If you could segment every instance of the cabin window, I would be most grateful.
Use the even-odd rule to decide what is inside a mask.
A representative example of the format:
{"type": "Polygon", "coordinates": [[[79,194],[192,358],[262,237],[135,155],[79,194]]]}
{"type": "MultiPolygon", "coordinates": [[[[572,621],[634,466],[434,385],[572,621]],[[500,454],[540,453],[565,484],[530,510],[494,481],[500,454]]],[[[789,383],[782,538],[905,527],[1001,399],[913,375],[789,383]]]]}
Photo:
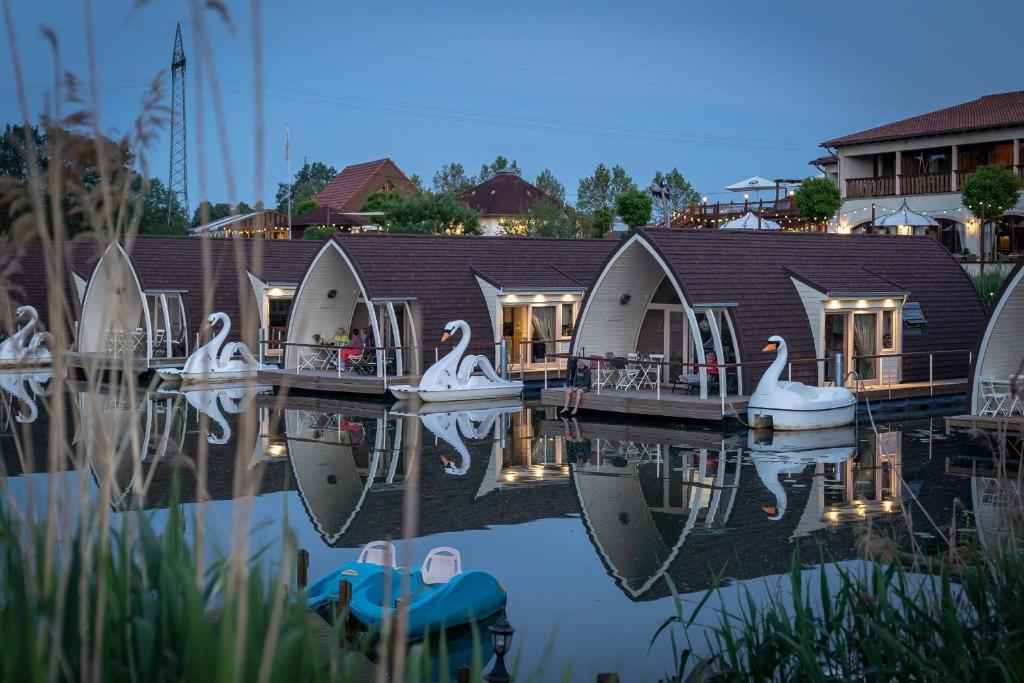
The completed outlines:
{"type": "Polygon", "coordinates": [[[572,336],[575,320],[575,305],[572,303],[563,303],[561,306],[561,337],[567,338],[572,336]]]}
{"type": "Polygon", "coordinates": [[[894,324],[895,312],[892,310],[886,310],[882,312],[882,350],[892,350],[895,348],[894,329],[894,324]]]}

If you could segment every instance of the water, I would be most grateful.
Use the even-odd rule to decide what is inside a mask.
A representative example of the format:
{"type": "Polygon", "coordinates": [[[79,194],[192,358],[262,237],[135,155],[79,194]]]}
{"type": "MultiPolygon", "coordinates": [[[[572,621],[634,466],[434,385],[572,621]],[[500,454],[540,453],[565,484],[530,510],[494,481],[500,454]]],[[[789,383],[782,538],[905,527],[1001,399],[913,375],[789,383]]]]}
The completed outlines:
{"type": "Polygon", "coordinates": [[[164,519],[176,464],[181,464],[181,497],[188,509],[196,508],[196,466],[207,468],[207,514],[215,532],[209,542],[222,548],[245,506],[251,504],[250,548],[269,569],[281,556],[281,527],[289,524],[310,556],[311,580],[356,557],[363,543],[385,538],[401,538],[403,501],[411,485],[419,515],[412,548],[399,544],[399,557],[417,565],[433,546],[453,546],[461,552],[465,568],[490,572],[508,589],[508,618],[517,630],[511,656],[522,676],[545,666],[549,680],[571,662],[572,680],[592,681],[597,672],[618,671],[625,680],[655,680],[673,665],[667,638],[648,651],[653,632],[674,611],[665,578],[670,576],[687,603],[696,604],[718,575],[731,585],[710,600],[698,623],[716,624],[715,609],[737,610],[743,590],[760,597],[780,590],[777,576],[787,573],[798,541],[807,567],[824,555],[842,563],[858,558],[854,530],[868,518],[925,540],[933,530],[924,515],[944,526],[958,513],[953,500],[972,508],[971,463],[985,463],[985,447],[959,436],[945,436],[940,418],[880,423],[878,436],[865,426],[797,436],[585,416],[576,423],[512,405],[484,404],[459,412],[406,412],[385,403],[282,396],[251,390],[140,393],[128,399],[70,391],[64,409],[69,419],[67,442],[83,450],[93,471],[83,491],[75,472],[46,473],[47,405],[45,376],[14,389],[8,377],[0,417],[0,445],[10,494],[18,503],[44,509],[47,478],[59,478],[70,498],[106,496],[114,516],[145,513],[164,519]],[[141,459],[126,454],[112,461],[101,457],[113,442],[137,444],[141,459]],[[99,467],[112,467],[114,485],[105,495],[97,489],[99,467]]]}

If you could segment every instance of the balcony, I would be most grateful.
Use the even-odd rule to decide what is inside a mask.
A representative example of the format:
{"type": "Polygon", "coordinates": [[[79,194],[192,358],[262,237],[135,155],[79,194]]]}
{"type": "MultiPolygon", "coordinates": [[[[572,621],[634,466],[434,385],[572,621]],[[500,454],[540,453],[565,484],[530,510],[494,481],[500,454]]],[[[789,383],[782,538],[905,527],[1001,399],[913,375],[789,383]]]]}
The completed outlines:
{"type": "MultiPolygon", "coordinates": [[[[958,192],[963,183],[975,169],[950,172],[857,178],[846,179],[846,199],[881,197],[900,195],[913,195],[958,192]],[[897,178],[899,182],[899,191],[897,191],[897,178]]],[[[1019,165],[1013,168],[1018,177],[1024,180],[1024,165],[1019,165]]]]}
{"type": "Polygon", "coordinates": [[[846,198],[855,198],[891,196],[896,195],[896,176],[883,176],[881,177],[855,178],[846,180],[847,187],[846,198]]]}

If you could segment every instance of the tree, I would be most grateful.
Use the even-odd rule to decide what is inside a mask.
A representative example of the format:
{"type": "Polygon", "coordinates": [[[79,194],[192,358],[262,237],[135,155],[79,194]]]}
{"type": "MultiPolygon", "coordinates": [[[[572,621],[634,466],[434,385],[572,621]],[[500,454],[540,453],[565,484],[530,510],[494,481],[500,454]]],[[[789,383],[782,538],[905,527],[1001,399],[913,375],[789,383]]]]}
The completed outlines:
{"type": "Polygon", "coordinates": [[[652,212],[652,197],[646,192],[636,189],[628,189],[618,195],[616,199],[616,207],[618,214],[629,227],[634,228],[649,223],[652,212]]]}
{"type": "Polygon", "coordinates": [[[668,193],[667,201],[663,202],[660,198],[654,202],[654,211],[658,225],[665,222],[665,208],[667,204],[670,225],[673,214],[691,204],[697,204],[700,200],[700,195],[696,190],[682,175],[675,167],[665,175],[660,171],[656,172],[652,183],[655,187],[663,183],[668,193]]]}
{"type": "Polygon", "coordinates": [[[798,214],[805,220],[820,224],[824,224],[835,215],[841,205],[841,200],[838,188],[834,182],[826,177],[807,177],[801,184],[794,196],[794,201],[798,214]]]}
{"type": "Polygon", "coordinates": [[[578,221],[571,211],[562,205],[550,199],[542,198],[533,202],[525,213],[515,219],[502,220],[499,224],[502,233],[508,235],[523,235],[541,237],[548,237],[571,238],[579,236],[579,228],[578,221]]]}
{"type": "Polygon", "coordinates": [[[580,180],[577,195],[577,210],[590,215],[603,206],[615,212],[617,196],[627,190],[636,189],[636,184],[620,165],[616,165],[609,170],[604,164],[598,164],[593,174],[580,180]]]}
{"type": "Polygon", "coordinates": [[[322,240],[329,239],[331,235],[335,233],[335,229],[329,226],[308,226],[303,232],[302,239],[315,240],[322,240]]]}
{"type": "Polygon", "coordinates": [[[537,176],[534,184],[540,189],[559,202],[564,204],[565,200],[565,187],[554,175],[554,173],[545,167],[537,176]]]}
{"type": "Polygon", "coordinates": [[[968,176],[961,189],[963,204],[978,218],[981,225],[979,254],[980,272],[984,272],[988,222],[997,221],[1002,218],[1006,211],[1015,206],[1019,200],[1021,185],[1019,178],[1009,169],[996,165],[980,167],[968,176]]]}
{"type": "Polygon", "coordinates": [[[298,215],[319,207],[321,205],[314,199],[310,198],[299,202],[294,205],[292,209],[294,215],[298,215]]]}
{"type": "Polygon", "coordinates": [[[458,194],[468,189],[476,184],[475,178],[467,175],[462,164],[455,162],[451,162],[441,167],[432,177],[432,185],[434,193],[447,193],[458,194]]]}
{"type": "Polygon", "coordinates": [[[587,227],[587,231],[590,236],[600,238],[605,237],[612,228],[614,224],[615,212],[611,209],[607,207],[600,207],[586,217],[587,227]]]}
{"type": "Polygon", "coordinates": [[[226,203],[220,203],[214,204],[204,200],[197,205],[194,211],[191,223],[193,227],[227,217],[233,213],[230,205],[226,203]]]}
{"type": "MultiPolygon", "coordinates": [[[[303,165],[296,174],[292,186],[292,197],[293,211],[296,204],[307,199],[311,199],[322,190],[338,173],[335,168],[318,161],[311,163],[305,160],[303,165]]],[[[287,211],[288,203],[289,187],[287,183],[280,183],[275,197],[277,204],[277,210],[283,213],[287,211]]]]}
{"type": "Polygon", "coordinates": [[[393,233],[432,234],[481,234],[477,214],[460,201],[451,193],[426,193],[408,194],[398,191],[380,191],[370,195],[363,207],[362,211],[381,211],[386,215],[380,222],[382,227],[393,233]]]}
{"type": "Polygon", "coordinates": [[[510,161],[503,156],[498,155],[493,163],[489,164],[483,164],[476,182],[481,183],[489,179],[500,172],[509,172],[521,177],[522,173],[515,160],[510,161]]]}
{"type": "Polygon", "coordinates": [[[186,233],[189,223],[187,218],[176,197],[169,192],[166,186],[159,178],[144,179],[137,175],[131,186],[132,195],[139,203],[139,211],[138,234],[182,235],[186,233]],[[168,203],[173,201],[174,207],[172,211],[168,211],[168,203]]]}
{"type": "Polygon", "coordinates": [[[411,182],[418,192],[426,192],[422,177],[418,174],[413,173],[409,178],[410,182],[411,182]]]}

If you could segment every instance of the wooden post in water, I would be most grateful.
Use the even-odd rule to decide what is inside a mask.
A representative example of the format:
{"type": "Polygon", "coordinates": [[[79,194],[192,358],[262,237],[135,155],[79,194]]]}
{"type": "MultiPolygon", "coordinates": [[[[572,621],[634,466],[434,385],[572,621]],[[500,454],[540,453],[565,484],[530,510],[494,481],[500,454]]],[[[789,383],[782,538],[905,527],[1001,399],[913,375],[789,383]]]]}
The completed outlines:
{"type": "Polygon", "coordinates": [[[350,606],[352,595],[352,584],[347,580],[343,579],[339,581],[338,590],[338,598],[335,604],[335,623],[339,625],[339,631],[342,644],[344,644],[350,611],[350,606]]]}
{"type": "Polygon", "coordinates": [[[612,672],[610,673],[600,673],[597,675],[596,682],[599,683],[619,683],[620,679],[617,673],[612,672]]]}
{"type": "Polygon", "coordinates": [[[464,665],[458,668],[456,672],[456,683],[470,683],[471,679],[471,670],[469,666],[464,665]]]}
{"type": "Polygon", "coordinates": [[[307,586],[308,580],[309,554],[305,549],[299,549],[297,553],[297,583],[299,589],[303,589],[307,586]]]}

